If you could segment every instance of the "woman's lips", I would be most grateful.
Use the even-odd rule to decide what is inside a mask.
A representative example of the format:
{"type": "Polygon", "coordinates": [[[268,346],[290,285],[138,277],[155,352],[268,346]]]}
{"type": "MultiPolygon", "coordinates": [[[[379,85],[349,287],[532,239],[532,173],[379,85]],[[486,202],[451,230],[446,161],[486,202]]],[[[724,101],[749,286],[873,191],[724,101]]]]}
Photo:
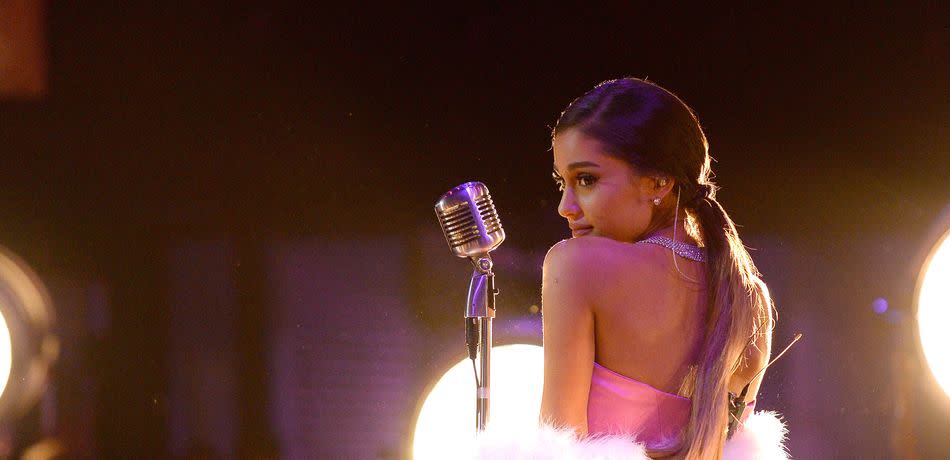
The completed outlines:
{"type": "Polygon", "coordinates": [[[583,236],[591,232],[593,228],[591,227],[583,227],[585,228],[572,229],[572,237],[578,237],[583,236]]]}

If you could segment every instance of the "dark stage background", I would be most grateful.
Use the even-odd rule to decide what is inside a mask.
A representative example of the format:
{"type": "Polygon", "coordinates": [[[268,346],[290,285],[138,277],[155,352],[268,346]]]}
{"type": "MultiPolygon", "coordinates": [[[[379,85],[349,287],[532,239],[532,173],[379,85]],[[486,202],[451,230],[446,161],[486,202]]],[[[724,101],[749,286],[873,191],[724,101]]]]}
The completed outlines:
{"type": "Polygon", "coordinates": [[[58,307],[63,350],[53,378],[58,422],[44,424],[35,412],[15,425],[17,450],[52,434],[79,455],[103,458],[163,458],[205,453],[227,458],[266,454],[288,458],[399,458],[406,454],[417,400],[438,372],[462,354],[454,351],[469,269],[445,249],[431,206],[444,191],[467,180],[488,184],[509,236],[499,254],[499,321],[532,317],[528,308],[539,301],[540,261],[547,247],[569,234],[555,211],[559,197],[550,175],[549,130],[563,106],[601,80],[625,76],[646,77],[676,92],[696,110],[710,140],[721,200],[734,216],[774,293],[779,311],[777,345],[804,331],[806,339],[767,376],[758,407],[783,411],[789,424],[791,453],[801,458],[947,458],[950,403],[934,391],[907,331],[915,277],[936,218],[950,202],[950,41],[946,7],[929,1],[895,8],[833,6],[679,8],[643,5],[515,6],[496,1],[470,6],[277,2],[128,3],[50,2],[42,10],[45,82],[0,98],[0,243],[25,259],[48,284],[58,307]],[[870,306],[877,299],[888,300],[892,315],[876,315],[870,306]]]}

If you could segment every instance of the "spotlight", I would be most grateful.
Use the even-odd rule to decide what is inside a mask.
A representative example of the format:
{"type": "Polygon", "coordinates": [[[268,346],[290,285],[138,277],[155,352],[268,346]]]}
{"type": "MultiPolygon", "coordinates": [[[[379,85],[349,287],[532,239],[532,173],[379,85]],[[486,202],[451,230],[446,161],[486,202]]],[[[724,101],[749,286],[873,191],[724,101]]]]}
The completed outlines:
{"type": "Polygon", "coordinates": [[[947,332],[950,328],[950,207],[944,214],[936,241],[929,251],[918,278],[915,299],[917,310],[918,333],[922,350],[932,374],[946,395],[950,397],[950,336],[947,332]]]}
{"type": "MultiPolygon", "coordinates": [[[[475,416],[475,402],[472,396],[476,386],[474,380],[472,362],[465,358],[445,372],[426,397],[416,420],[412,446],[414,460],[451,458],[471,444],[475,436],[472,426],[475,416]]],[[[491,427],[499,429],[525,427],[537,424],[543,383],[543,354],[541,346],[524,344],[494,346],[490,372],[492,376],[491,399],[491,427]]]]}
{"type": "Polygon", "coordinates": [[[46,289],[32,270],[20,259],[0,246],[0,420],[4,421],[15,418],[31,408],[42,393],[47,379],[48,370],[58,353],[58,341],[51,331],[54,319],[53,310],[46,289]]]}

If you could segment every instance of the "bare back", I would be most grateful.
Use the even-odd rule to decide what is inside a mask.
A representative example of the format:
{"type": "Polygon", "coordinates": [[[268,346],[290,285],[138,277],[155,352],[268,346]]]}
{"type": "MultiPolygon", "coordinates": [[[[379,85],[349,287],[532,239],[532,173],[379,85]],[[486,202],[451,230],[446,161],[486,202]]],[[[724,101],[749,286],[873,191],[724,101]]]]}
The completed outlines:
{"type": "MultiPolygon", "coordinates": [[[[677,256],[675,267],[670,249],[646,243],[627,243],[601,237],[590,236],[563,241],[552,247],[546,258],[542,287],[545,380],[541,412],[542,419],[575,428],[579,434],[586,434],[588,394],[595,362],[621,375],[641,382],[665,392],[688,396],[689,385],[683,385],[692,365],[698,363],[706,322],[705,264],[677,256]]],[[[738,392],[761,366],[769,353],[769,335],[765,334],[761,343],[746,349],[746,358],[729,383],[730,391],[738,392]]],[[[761,374],[751,385],[750,394],[755,395],[761,380],[761,374]]]]}
{"type": "Polygon", "coordinates": [[[592,307],[594,319],[595,361],[616,372],[670,393],[678,393],[691,365],[696,362],[702,344],[705,321],[706,300],[704,263],[672,255],[671,250],[651,244],[633,244],[604,240],[601,244],[616,246],[609,251],[610,259],[602,262],[611,267],[612,281],[605,284],[609,287],[592,307]],[[675,266],[672,257],[677,257],[675,266]]]}

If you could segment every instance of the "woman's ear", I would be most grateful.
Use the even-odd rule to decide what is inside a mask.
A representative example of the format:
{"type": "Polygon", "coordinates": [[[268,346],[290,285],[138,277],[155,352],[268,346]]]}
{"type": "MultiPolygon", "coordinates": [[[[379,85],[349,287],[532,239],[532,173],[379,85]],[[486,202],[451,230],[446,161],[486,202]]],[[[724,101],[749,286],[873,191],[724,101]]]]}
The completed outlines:
{"type": "Polygon", "coordinates": [[[654,188],[654,192],[657,196],[661,197],[665,197],[673,188],[675,184],[675,180],[668,177],[659,176],[655,177],[654,188]]]}

